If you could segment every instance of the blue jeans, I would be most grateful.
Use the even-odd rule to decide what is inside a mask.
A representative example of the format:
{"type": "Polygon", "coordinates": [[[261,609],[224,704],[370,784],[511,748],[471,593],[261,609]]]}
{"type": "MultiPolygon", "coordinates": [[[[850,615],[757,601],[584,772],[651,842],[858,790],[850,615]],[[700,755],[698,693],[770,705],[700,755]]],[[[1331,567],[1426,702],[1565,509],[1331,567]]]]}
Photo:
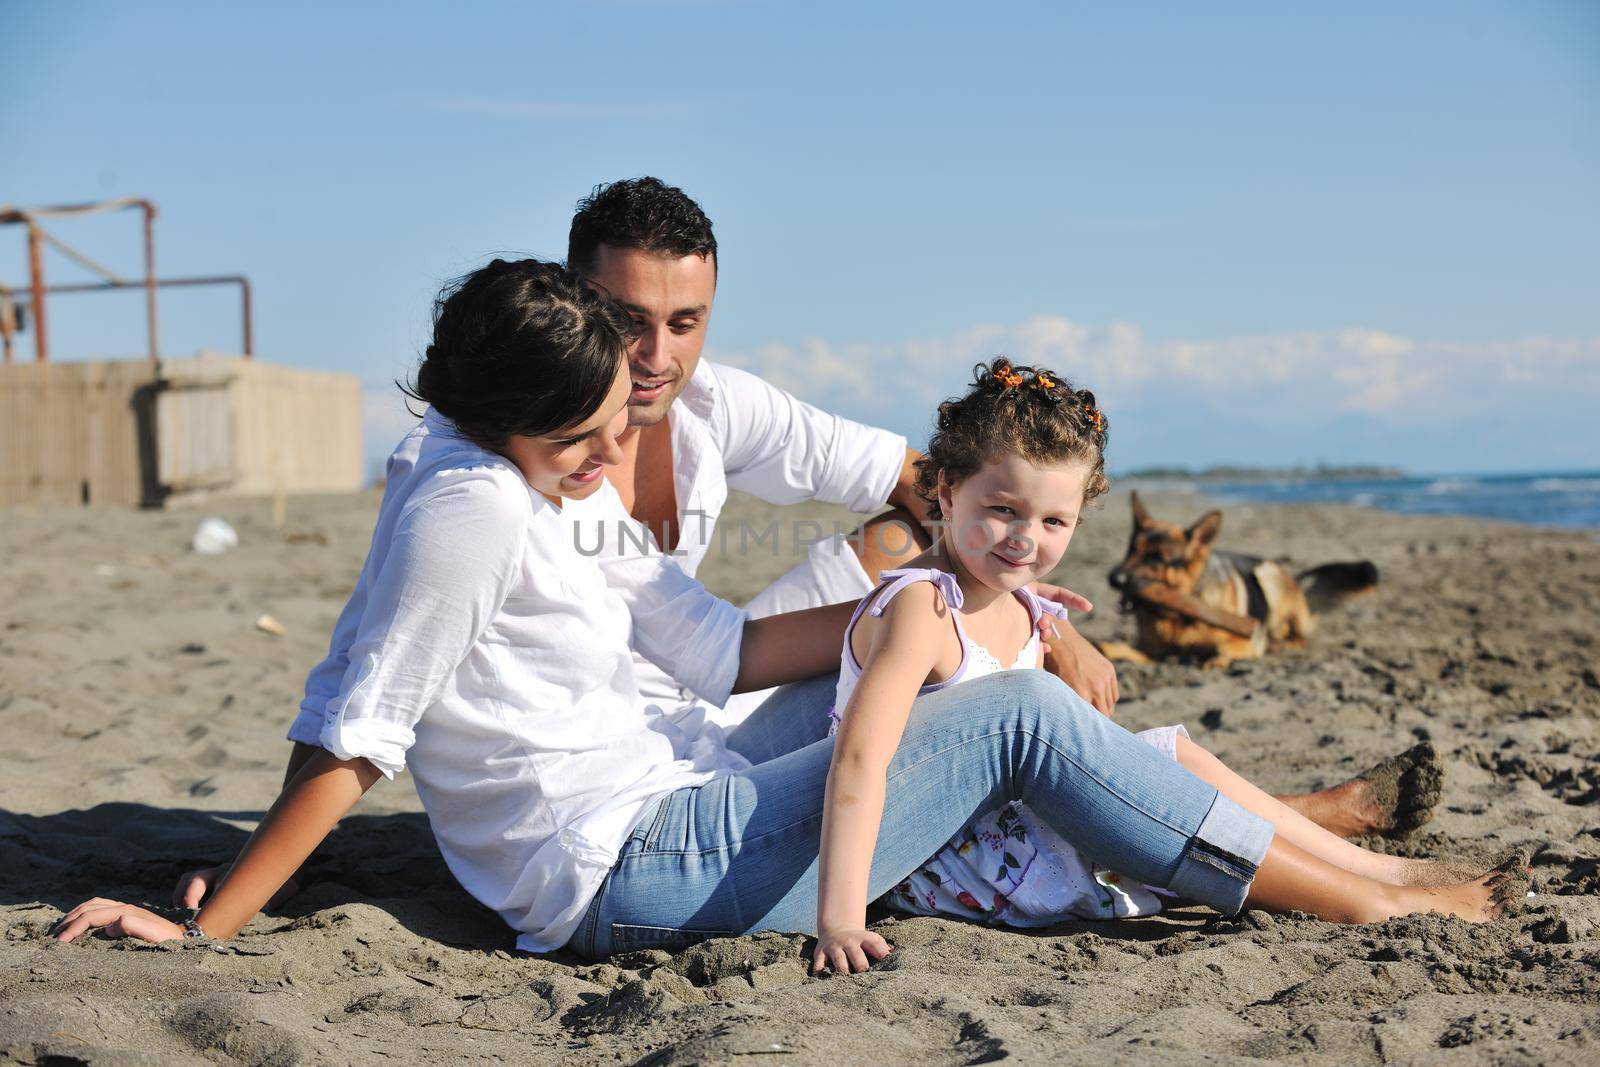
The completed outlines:
{"type": "MultiPolygon", "coordinates": [[[[1231,914],[1239,910],[1274,832],[1269,821],[1253,815],[1098,712],[1052,675],[1037,670],[1003,672],[919,697],[887,772],[886,802],[869,876],[869,897],[875,898],[895,886],[976,815],[1019,799],[1095,863],[1231,914]]],[[[568,945],[590,959],[643,948],[677,949],[699,939],[765,930],[815,933],[824,788],[834,746],[826,735],[834,678],[827,677],[783,688],[729,735],[729,744],[755,763],[746,771],[673,792],[647,813],[631,835],[568,945]]]]}

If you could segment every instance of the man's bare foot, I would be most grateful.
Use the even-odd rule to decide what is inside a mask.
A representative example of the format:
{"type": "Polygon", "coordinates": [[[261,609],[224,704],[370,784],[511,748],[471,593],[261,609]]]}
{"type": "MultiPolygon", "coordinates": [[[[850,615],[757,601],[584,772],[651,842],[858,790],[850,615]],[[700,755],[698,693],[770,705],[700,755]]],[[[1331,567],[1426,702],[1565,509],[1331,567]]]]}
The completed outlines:
{"type": "Polygon", "coordinates": [[[1430,742],[1423,742],[1401,753],[1386,759],[1349,781],[1317,793],[1278,797],[1282,802],[1331,832],[1349,838],[1376,834],[1392,838],[1405,836],[1428,822],[1442,793],[1443,769],[1437,753],[1430,742]]]}
{"type": "Polygon", "coordinates": [[[1517,912],[1524,902],[1530,879],[1527,852],[1518,849],[1491,870],[1473,879],[1458,884],[1434,887],[1417,886],[1397,887],[1389,900],[1376,905],[1369,922],[1410,914],[1433,912],[1455,916],[1471,922],[1484,922],[1517,912]]]}

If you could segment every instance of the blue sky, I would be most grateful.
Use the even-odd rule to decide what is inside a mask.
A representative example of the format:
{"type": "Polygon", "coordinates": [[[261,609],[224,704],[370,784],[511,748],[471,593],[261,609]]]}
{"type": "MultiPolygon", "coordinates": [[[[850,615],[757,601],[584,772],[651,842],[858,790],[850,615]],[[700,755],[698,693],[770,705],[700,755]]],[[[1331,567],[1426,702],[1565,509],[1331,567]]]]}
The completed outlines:
{"type": "MultiPolygon", "coordinates": [[[[393,379],[415,362],[437,285],[499,251],[560,257],[572,204],[599,181],[652,172],[686,188],[715,220],[724,263],[708,349],[830,408],[923,438],[935,401],[960,387],[970,363],[1001,352],[1046,363],[1097,390],[1112,420],[1112,469],[1159,463],[1391,462],[1421,471],[1595,467],[1600,456],[1600,209],[1600,5],[1573,2],[1353,4],[1013,4],[978,14],[971,4],[603,2],[341,7],[286,3],[251,11],[156,3],[105,5],[0,0],[8,31],[0,39],[0,202],[24,205],[139,194],[159,203],[158,266],[162,274],[248,273],[257,289],[257,352],[276,362],[349,371],[369,385],[369,452],[381,456],[401,428],[393,379]]],[[[59,297],[51,304],[57,358],[139,355],[144,331],[136,297],[59,297]]],[[[161,340],[168,355],[237,345],[234,299],[218,290],[164,296],[161,340]]],[[[135,216],[57,224],[58,234],[130,276],[139,272],[135,216]]],[[[0,230],[0,282],[25,280],[20,230],[0,230]]],[[[81,269],[52,254],[51,281],[84,280],[81,269]]]]}

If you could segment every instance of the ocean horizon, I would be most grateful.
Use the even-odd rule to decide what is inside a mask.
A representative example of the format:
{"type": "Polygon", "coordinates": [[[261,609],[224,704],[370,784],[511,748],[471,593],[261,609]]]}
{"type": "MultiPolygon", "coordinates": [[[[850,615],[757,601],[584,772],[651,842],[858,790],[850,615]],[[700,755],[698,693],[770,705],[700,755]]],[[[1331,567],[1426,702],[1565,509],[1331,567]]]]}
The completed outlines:
{"type": "Polygon", "coordinates": [[[1172,491],[1191,491],[1223,503],[1338,503],[1408,514],[1459,515],[1570,529],[1600,529],[1600,470],[1503,473],[1404,474],[1399,476],[1358,478],[1286,476],[1243,479],[1197,477],[1127,478],[1141,485],[1172,491]]]}

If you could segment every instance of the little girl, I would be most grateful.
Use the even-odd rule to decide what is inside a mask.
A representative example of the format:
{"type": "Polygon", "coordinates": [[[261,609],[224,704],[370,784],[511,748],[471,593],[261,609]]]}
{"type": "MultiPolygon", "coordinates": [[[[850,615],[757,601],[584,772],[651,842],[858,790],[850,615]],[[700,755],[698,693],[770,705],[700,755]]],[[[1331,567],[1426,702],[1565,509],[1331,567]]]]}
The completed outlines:
{"type": "MultiPolygon", "coordinates": [[[[941,535],[911,566],[881,574],[884,584],[863,600],[845,633],[832,727],[837,736],[824,809],[815,965],[848,972],[889,951],[886,942],[865,929],[860,889],[881,816],[885,784],[878,772],[895,750],[916,697],[986,675],[1041,665],[1040,620],[1061,610],[1027,589],[1058,565],[1086,506],[1110,487],[1104,471],[1106,421],[1088,390],[1073,390],[1058,374],[998,360],[976,369],[976,380],[966,396],[944,403],[917,480],[941,535]]],[[[996,796],[942,848],[887,894],[884,901],[900,910],[1026,927],[1049,925],[1069,918],[1111,919],[1159,912],[1164,891],[1136,884],[1095,865],[1023,804],[996,796]]],[[[1496,901],[1512,897],[1516,859],[1475,880],[1469,871],[1370,853],[1323,829],[1242,779],[1190,740],[1182,725],[1147,730],[1137,736],[1247,809],[1271,821],[1280,837],[1357,878],[1340,879],[1316,899],[1289,899],[1294,908],[1345,922],[1432,908],[1479,920],[1497,912],[1499,904],[1484,908],[1484,888],[1493,881],[1496,901]],[[1440,889],[1395,889],[1443,881],[1464,883],[1440,889]]]]}

